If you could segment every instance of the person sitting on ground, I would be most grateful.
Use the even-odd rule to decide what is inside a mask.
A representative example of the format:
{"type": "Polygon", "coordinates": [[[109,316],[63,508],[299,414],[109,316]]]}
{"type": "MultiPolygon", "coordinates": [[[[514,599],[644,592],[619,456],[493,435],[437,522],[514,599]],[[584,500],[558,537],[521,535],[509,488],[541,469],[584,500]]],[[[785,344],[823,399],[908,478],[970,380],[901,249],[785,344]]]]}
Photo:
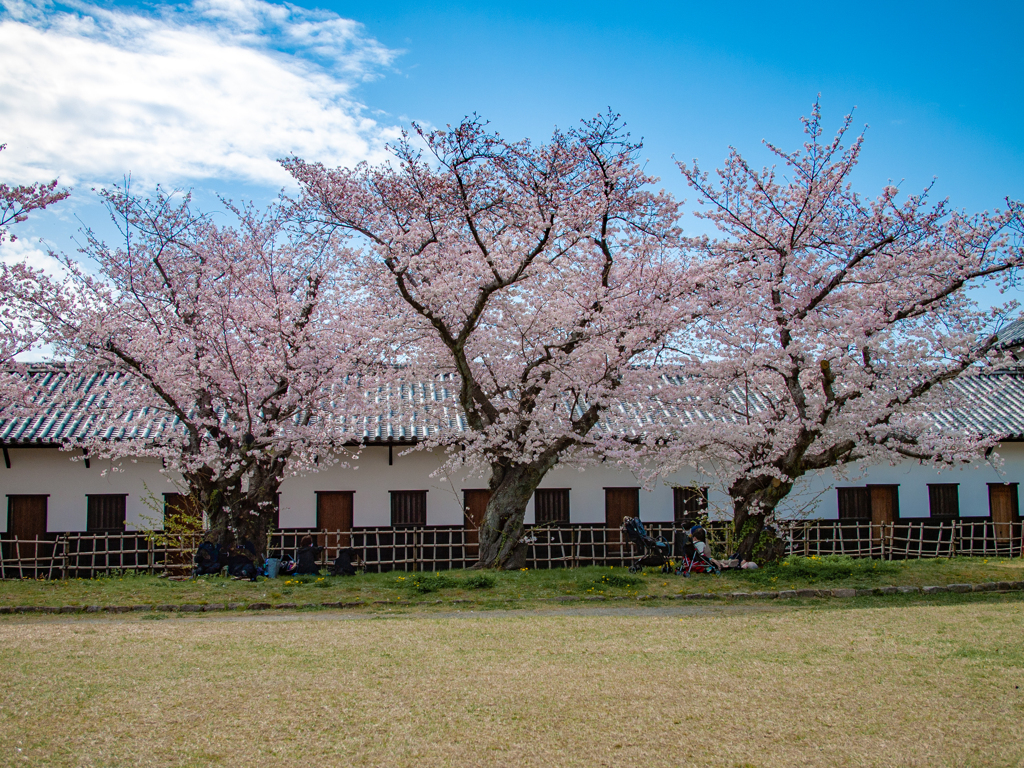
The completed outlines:
{"type": "Polygon", "coordinates": [[[243,539],[241,543],[237,543],[233,535],[229,532],[225,539],[225,547],[227,554],[226,563],[229,575],[242,579],[247,579],[251,581],[256,581],[257,577],[255,546],[249,539],[243,539]]]}
{"type": "Polygon", "coordinates": [[[208,537],[199,546],[195,555],[195,562],[194,575],[213,575],[219,573],[221,568],[221,548],[212,539],[208,537]]]}
{"type": "Polygon", "coordinates": [[[320,554],[324,548],[319,546],[313,545],[313,541],[311,535],[305,535],[301,540],[296,555],[297,566],[294,572],[297,574],[315,574],[319,572],[319,566],[318,561],[320,554]]]}
{"type": "Polygon", "coordinates": [[[356,553],[354,549],[350,548],[341,548],[337,557],[332,566],[332,574],[338,576],[350,576],[356,574],[356,569],[353,563],[356,558],[356,553]]]}

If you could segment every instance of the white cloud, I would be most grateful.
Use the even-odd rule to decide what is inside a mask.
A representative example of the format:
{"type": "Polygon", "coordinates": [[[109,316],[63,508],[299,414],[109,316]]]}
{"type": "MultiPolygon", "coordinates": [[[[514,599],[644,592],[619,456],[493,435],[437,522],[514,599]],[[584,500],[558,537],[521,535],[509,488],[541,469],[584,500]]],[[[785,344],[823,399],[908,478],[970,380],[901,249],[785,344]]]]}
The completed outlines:
{"type": "Polygon", "coordinates": [[[111,183],[129,172],[143,183],[219,179],[278,185],[289,182],[275,159],[292,153],[336,166],[383,158],[383,143],[398,132],[369,118],[352,95],[353,85],[378,75],[397,55],[365,34],[360,24],[334,14],[256,0],[197,0],[187,5],[158,5],[155,13],[106,9],[87,4],[65,5],[7,2],[0,17],[0,143],[7,142],[0,174],[7,181],[21,182],[59,176],[64,183],[111,183]]]}
{"type": "Polygon", "coordinates": [[[51,255],[45,245],[22,236],[18,236],[14,242],[7,242],[0,246],[0,262],[11,265],[18,263],[24,263],[33,268],[40,269],[54,277],[60,277],[64,272],[63,266],[51,255]]]}

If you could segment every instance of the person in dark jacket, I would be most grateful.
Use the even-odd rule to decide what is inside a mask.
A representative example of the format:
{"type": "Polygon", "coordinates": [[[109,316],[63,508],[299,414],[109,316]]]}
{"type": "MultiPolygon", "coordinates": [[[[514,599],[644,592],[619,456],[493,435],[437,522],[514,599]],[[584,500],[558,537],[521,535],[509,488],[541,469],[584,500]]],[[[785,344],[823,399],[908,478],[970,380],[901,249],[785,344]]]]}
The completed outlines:
{"type": "Polygon", "coordinates": [[[204,540],[199,546],[195,555],[195,567],[193,573],[195,575],[214,575],[219,573],[222,566],[221,561],[221,547],[214,542],[209,540],[204,540]]]}
{"type": "Polygon", "coordinates": [[[249,539],[243,539],[240,543],[236,542],[234,536],[229,533],[225,540],[225,546],[227,553],[226,563],[229,575],[242,579],[247,579],[251,581],[256,581],[257,577],[255,546],[249,539]]]}
{"type": "Polygon", "coordinates": [[[332,574],[336,576],[350,576],[356,574],[356,569],[354,563],[356,556],[355,550],[351,548],[344,548],[339,550],[338,555],[332,566],[332,574]]]}
{"type": "Polygon", "coordinates": [[[297,566],[294,573],[299,574],[315,574],[319,572],[319,566],[318,561],[320,554],[324,548],[313,544],[312,536],[306,534],[301,540],[296,555],[297,566]]]}

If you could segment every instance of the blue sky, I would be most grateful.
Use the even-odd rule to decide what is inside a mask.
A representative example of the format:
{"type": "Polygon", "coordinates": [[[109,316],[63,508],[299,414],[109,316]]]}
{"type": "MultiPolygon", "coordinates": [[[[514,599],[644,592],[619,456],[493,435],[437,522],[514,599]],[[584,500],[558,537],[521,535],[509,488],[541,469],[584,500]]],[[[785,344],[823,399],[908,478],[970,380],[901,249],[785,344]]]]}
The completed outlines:
{"type": "Polygon", "coordinates": [[[754,153],[763,137],[792,146],[800,140],[798,120],[820,91],[828,119],[834,126],[851,107],[857,106],[855,125],[871,124],[865,170],[872,181],[894,177],[920,187],[937,174],[940,188],[968,207],[997,205],[1003,195],[1024,192],[1024,44],[1024,3],[751,3],[517,3],[490,8],[469,2],[430,7],[415,3],[382,4],[378,12],[360,13],[360,4],[340,3],[332,8],[360,20],[379,41],[406,50],[395,62],[401,71],[365,87],[366,102],[393,114],[446,122],[475,109],[509,133],[541,137],[555,123],[564,125],[609,105],[623,114],[638,135],[644,135],[652,165],[671,184],[678,184],[669,157],[700,158],[707,164],[719,162],[729,144],[754,153]]]}
{"type": "Polygon", "coordinates": [[[273,160],[291,152],[337,165],[382,158],[382,145],[412,119],[436,127],[477,111],[505,135],[543,140],[554,125],[567,126],[610,106],[624,116],[635,136],[644,136],[649,168],[676,194],[687,194],[671,158],[698,159],[708,169],[722,161],[730,144],[760,161],[762,138],[792,148],[802,140],[799,122],[819,92],[830,128],[856,105],[855,125],[871,125],[859,179],[862,191],[873,192],[890,178],[915,192],[937,176],[937,193],[970,210],[994,208],[1007,196],[1024,199],[1024,45],[1024,3],[722,4],[327,2],[285,6],[256,0],[200,0],[186,4],[52,3],[0,0],[0,141],[10,145],[0,156],[0,180],[23,181],[60,176],[76,187],[71,202],[22,226],[20,244],[5,248],[4,258],[40,258],[37,237],[67,250],[74,230],[101,217],[88,190],[132,173],[138,184],[195,188],[203,203],[215,205],[214,193],[265,200],[287,181],[273,160]]]}

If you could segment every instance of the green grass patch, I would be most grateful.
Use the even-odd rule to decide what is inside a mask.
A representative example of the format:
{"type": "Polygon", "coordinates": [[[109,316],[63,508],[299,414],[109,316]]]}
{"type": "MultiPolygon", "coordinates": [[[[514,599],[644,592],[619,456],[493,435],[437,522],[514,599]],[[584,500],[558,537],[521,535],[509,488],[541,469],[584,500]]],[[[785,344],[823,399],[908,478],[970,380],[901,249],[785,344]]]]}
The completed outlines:
{"type": "Polygon", "coordinates": [[[486,571],[395,572],[342,577],[315,575],[261,579],[254,583],[215,576],[176,581],[149,575],[124,573],[93,579],[0,581],[0,606],[107,606],[254,603],[310,603],[333,602],[372,604],[376,602],[417,601],[429,595],[435,599],[527,605],[533,601],[567,596],[590,597],[664,597],[690,593],[722,593],[782,590],[806,588],[871,588],[885,586],[916,586],[1003,581],[1024,581],[1024,560],[1017,558],[963,558],[899,561],[887,561],[838,557],[809,558],[791,557],[781,564],[752,571],[728,571],[719,575],[696,574],[686,578],[654,568],[642,574],[629,574],[626,567],[598,567],[500,572],[486,571]]]}
{"type": "Polygon", "coordinates": [[[591,580],[590,583],[603,587],[631,589],[635,589],[645,585],[644,577],[637,575],[629,575],[611,572],[602,574],[599,578],[591,580]]]}
{"type": "Polygon", "coordinates": [[[421,594],[453,589],[459,586],[459,581],[446,574],[437,573],[432,575],[415,574],[398,577],[405,589],[421,594]]]}
{"type": "Polygon", "coordinates": [[[482,589],[493,589],[497,583],[497,579],[493,576],[489,574],[477,573],[470,576],[462,580],[464,586],[469,589],[479,590],[482,589]]]}
{"type": "Polygon", "coordinates": [[[494,588],[497,582],[496,577],[490,574],[472,573],[466,576],[456,577],[448,573],[435,572],[434,574],[404,574],[395,578],[396,584],[403,588],[418,594],[424,594],[442,591],[462,589],[475,590],[494,588]]]}
{"type": "Polygon", "coordinates": [[[767,587],[777,582],[779,577],[786,579],[796,579],[806,584],[833,583],[854,580],[860,582],[898,578],[906,569],[903,562],[886,561],[863,558],[857,559],[847,556],[832,555],[820,557],[808,557],[790,556],[780,563],[749,572],[745,574],[747,583],[758,584],[767,587]]]}

